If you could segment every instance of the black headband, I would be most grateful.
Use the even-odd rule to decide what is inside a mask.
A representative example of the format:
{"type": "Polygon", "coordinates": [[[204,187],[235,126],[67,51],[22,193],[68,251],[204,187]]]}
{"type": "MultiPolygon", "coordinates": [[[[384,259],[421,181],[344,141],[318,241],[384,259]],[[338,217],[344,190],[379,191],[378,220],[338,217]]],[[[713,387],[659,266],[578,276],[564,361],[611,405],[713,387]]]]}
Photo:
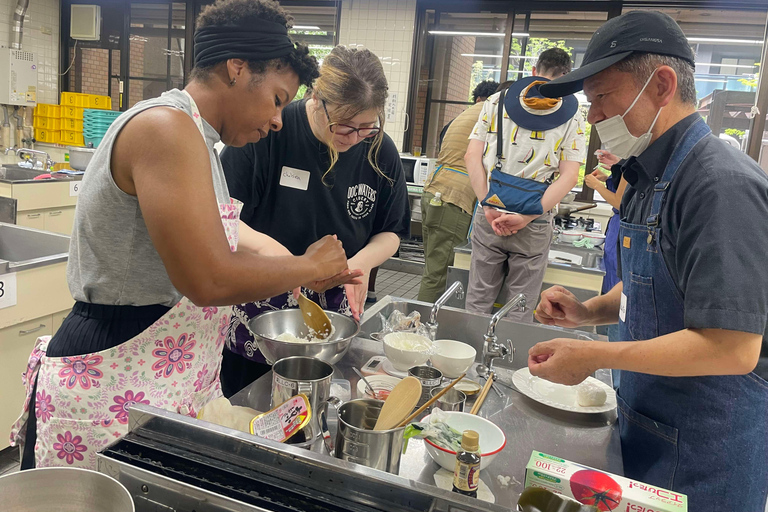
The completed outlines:
{"type": "Polygon", "coordinates": [[[238,26],[208,26],[196,30],[194,37],[195,67],[205,67],[234,58],[249,60],[267,60],[282,57],[291,53],[295,47],[288,35],[286,27],[275,22],[262,21],[250,27],[238,26]]]}

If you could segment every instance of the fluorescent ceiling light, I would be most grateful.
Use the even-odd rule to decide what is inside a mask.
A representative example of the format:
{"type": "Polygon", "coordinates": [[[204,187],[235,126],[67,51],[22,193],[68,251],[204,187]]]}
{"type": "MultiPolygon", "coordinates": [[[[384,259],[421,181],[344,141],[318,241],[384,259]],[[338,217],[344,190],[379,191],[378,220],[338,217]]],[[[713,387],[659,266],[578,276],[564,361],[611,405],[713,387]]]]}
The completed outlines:
{"type": "Polygon", "coordinates": [[[693,42],[702,42],[721,43],[744,44],[763,44],[764,40],[740,39],[714,38],[700,37],[687,37],[688,41],[693,42]]]}
{"type": "Polygon", "coordinates": [[[696,65],[706,65],[712,67],[722,67],[743,68],[747,68],[751,69],[757,67],[757,64],[749,65],[726,64],[722,63],[718,64],[714,63],[702,62],[697,62],[696,65]]]}
{"type": "MultiPolygon", "coordinates": [[[[431,30],[428,34],[437,35],[453,35],[470,36],[493,37],[503,37],[506,35],[504,33],[492,32],[473,32],[455,31],[451,31],[431,30]]],[[[512,33],[512,36],[517,37],[527,37],[530,35],[527,33],[512,33]]]]}
{"type": "Polygon", "coordinates": [[[321,30],[319,26],[301,25],[294,25],[291,30],[313,30],[317,31],[321,30]]]}

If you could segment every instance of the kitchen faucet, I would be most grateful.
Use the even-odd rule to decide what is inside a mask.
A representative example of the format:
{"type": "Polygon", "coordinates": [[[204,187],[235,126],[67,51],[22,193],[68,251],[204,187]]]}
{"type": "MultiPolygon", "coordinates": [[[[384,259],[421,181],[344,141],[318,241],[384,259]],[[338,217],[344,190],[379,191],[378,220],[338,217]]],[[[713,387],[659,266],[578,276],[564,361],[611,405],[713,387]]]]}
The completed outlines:
{"type": "Polygon", "coordinates": [[[16,153],[18,149],[19,148],[16,146],[11,147],[6,147],[4,150],[4,155],[6,155],[7,156],[9,152],[16,154],[16,153]]]}
{"type": "Polygon", "coordinates": [[[496,328],[499,321],[516,306],[521,311],[525,311],[526,305],[526,296],[522,293],[517,295],[492,316],[486,334],[484,335],[483,354],[483,363],[479,364],[476,369],[479,376],[487,378],[490,374],[493,368],[493,363],[494,359],[510,356],[510,362],[514,356],[514,347],[511,340],[507,340],[507,344],[499,344],[496,332],[496,328]]]}
{"type": "Polygon", "coordinates": [[[48,171],[52,169],[54,163],[50,156],[47,152],[25,148],[20,148],[16,150],[16,155],[24,161],[27,160],[35,159],[34,166],[35,169],[39,170],[42,165],[46,166],[42,169],[48,171]],[[25,160],[22,155],[29,155],[25,160]],[[45,160],[41,160],[44,156],[45,160]]]}
{"type": "Polygon", "coordinates": [[[430,333],[430,337],[434,342],[436,335],[438,326],[437,317],[442,306],[455,294],[457,299],[461,300],[464,296],[464,290],[461,282],[456,281],[436,300],[431,310],[429,321],[426,323],[430,333]]]}

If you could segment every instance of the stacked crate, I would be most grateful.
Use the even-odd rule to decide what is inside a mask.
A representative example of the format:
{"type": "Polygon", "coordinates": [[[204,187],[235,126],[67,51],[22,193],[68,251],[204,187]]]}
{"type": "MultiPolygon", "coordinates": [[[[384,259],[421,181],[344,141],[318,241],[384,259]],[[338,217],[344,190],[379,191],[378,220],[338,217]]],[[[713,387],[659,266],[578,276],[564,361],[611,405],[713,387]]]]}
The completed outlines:
{"type": "Polygon", "coordinates": [[[83,117],[84,109],[92,109],[111,110],[111,97],[104,96],[78,93],[62,92],[61,97],[61,122],[60,143],[63,144],[77,146],[84,146],[84,121],[83,117]]]}
{"type": "Polygon", "coordinates": [[[35,107],[33,124],[34,128],[34,137],[36,141],[55,144],[60,142],[61,120],[61,108],[59,105],[45,104],[39,104],[35,107]]]}

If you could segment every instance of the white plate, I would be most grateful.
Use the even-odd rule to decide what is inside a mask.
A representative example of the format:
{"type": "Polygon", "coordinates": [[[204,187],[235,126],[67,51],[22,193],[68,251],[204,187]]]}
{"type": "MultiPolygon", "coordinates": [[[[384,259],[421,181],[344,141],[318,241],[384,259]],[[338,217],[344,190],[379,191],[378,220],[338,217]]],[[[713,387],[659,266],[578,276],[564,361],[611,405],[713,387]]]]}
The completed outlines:
{"type": "MultiPolygon", "coordinates": [[[[380,391],[384,390],[391,391],[401,380],[399,378],[387,375],[371,375],[365,377],[377,393],[377,398],[380,391]]],[[[364,381],[360,379],[357,385],[357,397],[360,398],[372,398],[366,394],[366,386],[364,381]]],[[[384,396],[379,399],[386,399],[384,396]]]]}
{"type": "Polygon", "coordinates": [[[551,407],[567,411],[583,413],[603,413],[613,410],[618,406],[615,391],[608,385],[592,377],[586,378],[591,382],[598,385],[606,391],[607,398],[604,405],[586,407],[578,405],[576,387],[557,384],[531,375],[528,367],[516,371],[513,376],[513,382],[520,392],[537,401],[551,407]]]}
{"type": "Polygon", "coordinates": [[[391,376],[397,377],[402,379],[408,376],[407,371],[400,371],[394,368],[393,364],[389,360],[385,358],[382,363],[382,370],[391,376]]]}

